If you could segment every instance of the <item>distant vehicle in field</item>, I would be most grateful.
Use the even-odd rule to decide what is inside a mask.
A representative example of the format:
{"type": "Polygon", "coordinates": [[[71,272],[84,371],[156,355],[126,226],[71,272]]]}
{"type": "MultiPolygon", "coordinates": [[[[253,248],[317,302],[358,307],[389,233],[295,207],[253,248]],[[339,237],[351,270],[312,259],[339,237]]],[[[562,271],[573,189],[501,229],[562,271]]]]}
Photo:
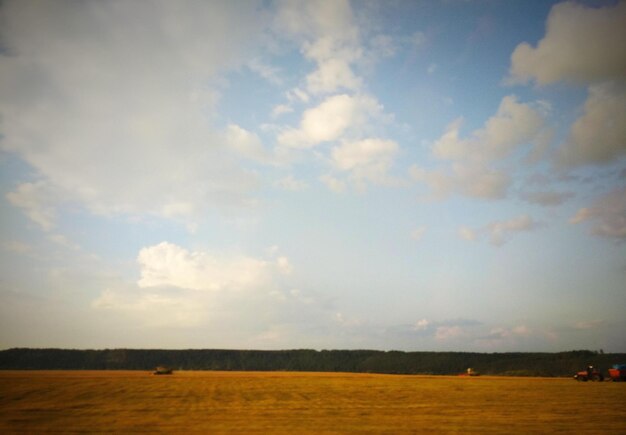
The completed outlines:
{"type": "Polygon", "coordinates": [[[600,372],[592,366],[588,366],[586,370],[580,371],[574,376],[574,380],[586,382],[587,381],[603,381],[604,377],[601,372],[600,372]]]}
{"type": "Polygon", "coordinates": [[[479,376],[479,373],[474,370],[475,369],[470,368],[469,367],[465,373],[458,374],[460,375],[458,376],[479,376]]]}
{"type": "Polygon", "coordinates": [[[169,375],[173,374],[173,370],[170,368],[162,366],[158,366],[153,372],[154,375],[169,375]]]}
{"type": "Polygon", "coordinates": [[[615,382],[622,381],[626,382],[626,364],[615,364],[617,365],[613,365],[609,370],[608,369],[611,380],[615,382]]]}

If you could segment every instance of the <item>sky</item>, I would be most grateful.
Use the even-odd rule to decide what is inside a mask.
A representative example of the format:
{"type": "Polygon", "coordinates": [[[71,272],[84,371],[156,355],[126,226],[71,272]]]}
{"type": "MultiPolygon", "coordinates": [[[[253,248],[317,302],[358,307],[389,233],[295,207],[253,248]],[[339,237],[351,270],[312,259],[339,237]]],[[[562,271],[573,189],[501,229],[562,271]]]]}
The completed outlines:
{"type": "Polygon", "coordinates": [[[366,349],[421,351],[560,351],[583,349],[626,352],[626,30],[626,1],[583,1],[579,2],[470,0],[412,1],[13,1],[0,3],[0,348],[23,347],[99,348],[366,349]]]}

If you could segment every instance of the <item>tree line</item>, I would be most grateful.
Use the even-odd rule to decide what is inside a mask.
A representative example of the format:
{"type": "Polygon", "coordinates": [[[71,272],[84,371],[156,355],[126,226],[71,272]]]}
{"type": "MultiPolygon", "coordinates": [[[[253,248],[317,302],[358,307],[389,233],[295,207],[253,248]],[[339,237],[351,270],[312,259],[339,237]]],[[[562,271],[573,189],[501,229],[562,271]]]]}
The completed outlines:
{"type": "Polygon", "coordinates": [[[192,349],[182,350],[140,349],[115,349],[93,350],[14,348],[0,351],[0,369],[5,370],[152,370],[157,366],[167,366],[175,370],[277,371],[361,372],[366,373],[451,375],[463,373],[470,367],[480,374],[518,376],[570,376],[590,365],[598,368],[604,373],[612,364],[626,363],[626,354],[613,354],[587,350],[579,350],[555,353],[485,353],[459,352],[418,352],[359,350],[316,350],[304,349],[271,351],[259,350],[192,349]]]}

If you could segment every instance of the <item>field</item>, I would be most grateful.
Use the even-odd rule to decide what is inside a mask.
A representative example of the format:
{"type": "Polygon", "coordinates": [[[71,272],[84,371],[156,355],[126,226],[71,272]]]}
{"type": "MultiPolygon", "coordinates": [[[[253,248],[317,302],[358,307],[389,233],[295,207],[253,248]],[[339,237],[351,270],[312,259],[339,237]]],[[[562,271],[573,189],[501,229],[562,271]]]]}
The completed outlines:
{"type": "Polygon", "coordinates": [[[153,376],[146,372],[118,371],[0,371],[0,433],[56,431],[63,432],[159,432],[252,433],[412,433],[416,432],[459,433],[626,433],[626,383],[581,383],[561,378],[452,377],[327,373],[261,372],[178,372],[171,376],[153,376]]]}

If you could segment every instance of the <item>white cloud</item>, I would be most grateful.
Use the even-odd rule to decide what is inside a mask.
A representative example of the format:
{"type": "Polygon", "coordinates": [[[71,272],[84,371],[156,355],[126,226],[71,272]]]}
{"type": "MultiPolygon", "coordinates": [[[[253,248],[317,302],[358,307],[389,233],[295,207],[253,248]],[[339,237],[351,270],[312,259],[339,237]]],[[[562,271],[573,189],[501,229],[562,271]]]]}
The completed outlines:
{"type": "Polygon", "coordinates": [[[535,48],[526,43],[518,44],[511,57],[510,81],[526,83],[531,79],[542,85],[562,81],[569,81],[583,84],[615,79],[624,80],[624,72],[626,68],[626,52],[622,43],[626,38],[626,2],[619,2],[614,6],[595,8],[572,2],[565,2],[554,5],[548,17],[545,36],[535,48]]]}
{"type": "Polygon", "coordinates": [[[577,224],[588,221],[592,222],[591,233],[596,236],[619,240],[626,240],[626,188],[620,188],[606,194],[598,198],[590,207],[581,209],[570,219],[570,223],[577,224]]]}
{"type": "Polygon", "coordinates": [[[227,127],[225,140],[227,144],[241,156],[248,159],[263,163],[270,163],[274,160],[271,155],[264,147],[259,137],[255,134],[235,124],[231,124],[227,127]]]}
{"type": "Polygon", "coordinates": [[[459,228],[458,233],[459,237],[463,239],[463,240],[472,241],[476,240],[477,236],[476,231],[475,231],[470,228],[466,227],[463,227],[459,228]]]}
{"type": "Polygon", "coordinates": [[[275,106],[272,110],[272,117],[276,118],[277,117],[283,114],[290,113],[294,110],[291,106],[283,104],[280,104],[275,106]]]}
{"type": "Polygon", "coordinates": [[[157,245],[141,249],[137,260],[141,268],[141,277],[137,283],[141,288],[158,287],[173,287],[203,291],[248,290],[264,290],[272,285],[277,272],[284,272],[290,268],[288,261],[285,257],[279,257],[274,263],[250,257],[240,256],[225,257],[212,255],[206,252],[198,251],[190,251],[165,241],[157,245]]]}
{"type": "Polygon", "coordinates": [[[363,183],[367,181],[379,184],[390,184],[388,172],[392,165],[394,158],[398,151],[398,145],[393,141],[373,138],[350,142],[344,142],[331,150],[331,159],[334,166],[339,170],[349,172],[352,179],[357,183],[363,183]]]}
{"type": "Polygon", "coordinates": [[[316,94],[331,93],[341,89],[357,90],[361,85],[362,79],[354,74],[351,64],[362,56],[362,49],[360,45],[358,28],[355,24],[349,1],[342,0],[338,1],[319,0],[307,2],[283,2],[279,4],[277,20],[280,28],[285,29],[289,33],[303,39],[302,46],[302,51],[305,56],[315,62],[317,68],[306,77],[307,89],[310,93],[316,94]]]}
{"type": "Polygon", "coordinates": [[[284,280],[294,269],[286,256],[278,255],[278,247],[269,248],[268,259],[239,255],[229,255],[199,251],[191,251],[171,243],[164,242],[141,249],[137,258],[141,276],[135,285],[119,285],[106,289],[92,303],[93,308],[120,313],[146,326],[165,326],[188,327],[222,321],[234,330],[249,322],[265,324],[283,315],[281,307],[275,307],[277,294],[281,303],[293,308],[294,304],[305,305],[305,298],[310,305],[315,301],[308,295],[297,294],[283,290],[284,280]],[[264,310],[268,318],[258,319],[258,314],[264,310]]]}
{"type": "Polygon", "coordinates": [[[279,249],[275,246],[268,248],[265,258],[219,253],[211,253],[201,250],[191,251],[171,243],[164,242],[157,245],[146,247],[139,252],[137,260],[141,276],[136,285],[117,283],[106,288],[92,303],[93,308],[130,327],[151,328],[183,329],[202,326],[207,335],[202,338],[225,345],[234,343],[244,347],[255,347],[253,338],[261,331],[274,328],[289,327],[299,340],[312,337],[306,328],[317,329],[327,326],[331,321],[330,307],[311,294],[289,286],[289,277],[294,269],[288,258],[279,254],[279,249]]]}
{"type": "Polygon", "coordinates": [[[369,121],[384,118],[382,106],[373,98],[365,95],[351,96],[344,94],[330,96],[317,106],[304,112],[298,129],[290,128],[282,132],[278,137],[278,142],[283,145],[304,148],[311,147],[323,142],[334,141],[348,134],[356,135],[364,129],[369,121]]]}
{"type": "Polygon", "coordinates": [[[490,238],[490,242],[494,245],[499,246],[506,242],[512,233],[524,231],[529,231],[537,227],[538,225],[529,215],[522,215],[515,218],[503,221],[497,221],[490,223],[486,228],[490,238]]]}
{"type": "Polygon", "coordinates": [[[459,326],[438,326],[436,330],[434,338],[438,341],[444,341],[461,337],[466,335],[464,329],[459,326]]]}
{"type": "Polygon", "coordinates": [[[277,181],[274,185],[284,190],[295,192],[304,190],[304,189],[308,188],[308,184],[303,180],[299,180],[293,177],[293,175],[290,175],[277,181]]]}
{"type": "Polygon", "coordinates": [[[520,215],[520,216],[506,220],[492,222],[483,227],[474,229],[462,226],[459,230],[459,236],[463,239],[469,241],[474,241],[481,237],[487,237],[492,245],[497,246],[502,246],[511,238],[512,234],[520,232],[531,231],[539,227],[541,225],[531,217],[527,215],[520,215]]]}
{"type": "Polygon", "coordinates": [[[454,163],[449,167],[438,168],[430,170],[414,165],[410,168],[410,175],[413,180],[425,183],[429,186],[435,198],[441,199],[455,193],[465,196],[483,199],[500,199],[505,197],[510,184],[510,176],[505,172],[490,168],[482,164],[468,164],[454,163]]]}
{"type": "Polygon", "coordinates": [[[61,234],[49,234],[47,237],[50,241],[56,244],[69,249],[76,250],[80,250],[80,246],[70,240],[65,236],[61,234]]]}
{"type": "MultiPolygon", "coordinates": [[[[245,64],[256,45],[265,24],[254,3],[239,5],[228,3],[187,2],[180,6],[165,1],[155,8],[145,8],[141,3],[81,2],[34,3],[27,1],[3,2],[1,34],[3,46],[11,55],[1,57],[0,94],[2,149],[18,156],[32,167],[38,177],[65,199],[76,202],[98,214],[157,214],[166,216],[174,204],[187,204],[177,209],[187,215],[216,206],[246,205],[256,184],[255,177],[241,168],[222,142],[222,136],[211,129],[205,114],[212,109],[216,99],[214,90],[206,88],[206,82],[219,73],[245,64]]],[[[53,215],[48,211],[35,217],[43,227],[50,227],[53,215]]]]}
{"type": "Polygon", "coordinates": [[[427,319],[421,319],[415,323],[413,327],[414,330],[423,330],[429,327],[431,322],[427,319]]]}
{"type": "Polygon", "coordinates": [[[21,183],[14,192],[8,192],[6,196],[10,203],[24,211],[28,218],[40,226],[43,230],[48,231],[52,230],[56,224],[57,213],[55,205],[55,194],[48,184],[42,181],[32,183],[21,183]]]}
{"type": "Polygon", "coordinates": [[[571,2],[563,2],[553,7],[548,18],[545,36],[535,48],[526,43],[520,44],[512,54],[509,81],[523,83],[533,80],[540,85],[562,82],[568,82],[589,85],[588,97],[584,105],[584,112],[572,125],[567,139],[558,150],[555,161],[558,165],[568,167],[610,163],[626,154],[626,125],[622,119],[626,109],[626,52],[623,48],[623,42],[626,38],[626,3],[620,1],[615,5],[598,8],[590,7],[571,2]]]}
{"type": "Polygon", "coordinates": [[[514,95],[510,95],[503,98],[495,115],[489,118],[481,129],[473,131],[469,138],[461,139],[459,135],[462,119],[458,119],[448,126],[445,133],[433,145],[433,154],[440,159],[455,160],[467,160],[490,161],[501,159],[509,155],[520,146],[532,144],[541,144],[545,137],[545,121],[543,112],[546,108],[540,104],[531,104],[519,103],[514,95]]]}
{"type": "Polygon", "coordinates": [[[304,91],[298,88],[295,88],[289,91],[288,91],[286,95],[288,100],[291,102],[296,102],[305,103],[309,102],[310,98],[308,94],[304,91]]]}
{"type": "Polygon", "coordinates": [[[276,259],[276,264],[277,270],[281,273],[286,275],[291,273],[293,269],[287,257],[281,256],[276,259]]]}
{"type": "Polygon", "coordinates": [[[558,150],[557,159],[558,164],[568,166],[609,163],[626,155],[626,123],[624,119],[626,112],[626,86],[619,86],[614,84],[607,83],[590,86],[588,97],[584,105],[584,112],[571,127],[568,139],[558,150]]]}
{"type": "Polygon", "coordinates": [[[330,190],[336,193],[344,193],[347,187],[345,182],[333,176],[328,174],[324,174],[319,178],[321,182],[325,184],[330,190]]]}
{"type": "Polygon", "coordinates": [[[530,149],[530,155],[536,154],[540,150],[544,150],[551,137],[551,130],[546,126],[545,117],[548,106],[543,102],[528,104],[519,102],[515,96],[511,95],[503,97],[495,115],[491,116],[481,128],[475,130],[467,137],[463,138],[460,133],[463,119],[459,118],[451,123],[441,137],[432,144],[432,154],[437,158],[451,163],[434,169],[427,169],[414,165],[410,171],[413,180],[427,183],[435,197],[443,198],[454,193],[475,198],[492,199],[504,198],[511,183],[511,175],[505,170],[497,167],[511,158],[517,158],[521,149],[530,149]]]}
{"type": "Polygon", "coordinates": [[[259,59],[256,58],[251,60],[246,65],[254,72],[271,83],[279,86],[282,82],[279,69],[265,63],[259,59]]]}
{"type": "Polygon", "coordinates": [[[357,30],[353,24],[353,14],[348,0],[315,0],[304,2],[296,2],[284,0],[278,2],[278,7],[276,20],[279,28],[293,35],[311,38],[326,36],[341,40],[349,40],[355,38],[357,30]]]}
{"type": "Polygon", "coordinates": [[[302,49],[306,57],[317,62],[317,69],[311,73],[306,78],[307,88],[310,93],[315,94],[331,93],[340,89],[357,90],[362,86],[362,79],[354,74],[352,70],[351,64],[362,56],[362,50],[354,44],[345,42],[332,37],[324,36],[311,43],[306,43],[302,49]]]}
{"type": "Polygon", "coordinates": [[[362,85],[362,79],[356,76],[353,72],[349,64],[346,60],[333,58],[319,62],[318,69],[306,77],[307,87],[310,92],[315,94],[324,93],[331,93],[339,89],[358,90],[362,85]]]}

